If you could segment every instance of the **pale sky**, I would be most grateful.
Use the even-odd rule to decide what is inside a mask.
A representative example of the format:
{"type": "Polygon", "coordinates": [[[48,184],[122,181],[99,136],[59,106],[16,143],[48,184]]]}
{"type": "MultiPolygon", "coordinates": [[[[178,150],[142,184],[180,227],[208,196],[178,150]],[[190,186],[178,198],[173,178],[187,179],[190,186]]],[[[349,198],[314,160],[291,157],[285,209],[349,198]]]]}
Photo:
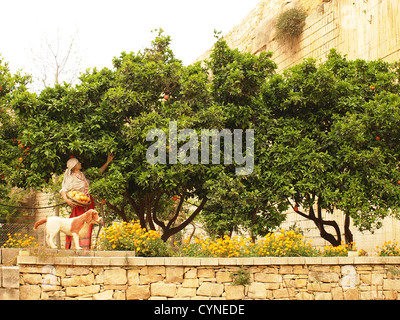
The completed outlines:
{"type": "Polygon", "coordinates": [[[171,46],[177,58],[182,60],[185,65],[189,64],[212,46],[215,41],[213,30],[222,31],[223,36],[242,20],[257,4],[260,0],[146,0],[142,1],[128,0],[78,0],[0,0],[0,54],[14,72],[19,69],[31,74],[35,73],[32,51],[37,53],[41,52],[41,44],[45,43],[45,39],[54,40],[58,30],[62,43],[68,43],[70,38],[77,32],[75,43],[77,51],[82,58],[82,70],[94,67],[100,68],[112,66],[112,58],[119,55],[122,51],[135,52],[149,46],[154,35],[150,31],[161,27],[172,39],[171,46]]]}

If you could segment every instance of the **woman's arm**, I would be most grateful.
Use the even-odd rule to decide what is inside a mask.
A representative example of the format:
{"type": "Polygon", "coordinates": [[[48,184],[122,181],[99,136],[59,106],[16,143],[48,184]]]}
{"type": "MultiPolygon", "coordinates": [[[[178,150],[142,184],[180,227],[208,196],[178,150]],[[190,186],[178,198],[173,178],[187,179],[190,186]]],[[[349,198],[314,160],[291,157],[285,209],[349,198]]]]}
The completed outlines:
{"type": "Polygon", "coordinates": [[[69,206],[73,208],[74,206],[74,202],[73,204],[72,200],[69,199],[66,194],[66,191],[62,191],[60,192],[63,198],[69,206]]]}
{"type": "Polygon", "coordinates": [[[112,154],[110,154],[109,156],[108,154],[107,161],[103,166],[99,168],[100,172],[103,173],[107,168],[110,162],[114,159],[114,155],[112,154]]]}

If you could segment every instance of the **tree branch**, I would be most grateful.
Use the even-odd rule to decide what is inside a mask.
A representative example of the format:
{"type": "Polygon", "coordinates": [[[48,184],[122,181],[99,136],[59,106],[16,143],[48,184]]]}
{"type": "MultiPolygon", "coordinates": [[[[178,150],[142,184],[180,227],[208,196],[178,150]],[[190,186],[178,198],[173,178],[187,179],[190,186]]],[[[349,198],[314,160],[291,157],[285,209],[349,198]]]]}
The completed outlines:
{"type": "Polygon", "coordinates": [[[163,194],[163,192],[159,191],[156,198],[153,209],[153,216],[152,216],[155,223],[163,229],[163,231],[165,230],[165,226],[164,222],[158,219],[157,214],[158,205],[161,198],[163,194]]]}
{"type": "Polygon", "coordinates": [[[123,211],[114,205],[113,205],[109,202],[107,201],[106,203],[107,207],[115,212],[119,215],[120,215],[123,220],[123,221],[128,222],[128,219],[124,211],[123,211]]]}
{"type": "Polygon", "coordinates": [[[206,197],[202,199],[202,201],[196,210],[191,214],[189,218],[178,226],[173,228],[168,231],[170,231],[170,235],[178,232],[185,228],[188,224],[190,224],[197,215],[201,212],[205,205],[208,199],[206,197]]]}
{"type": "MultiPolygon", "coordinates": [[[[303,212],[299,210],[296,211],[296,213],[305,218],[313,221],[317,227],[320,232],[321,237],[326,240],[334,246],[337,246],[341,244],[341,236],[340,229],[336,221],[324,220],[322,218],[322,209],[318,202],[318,217],[315,216],[315,213],[313,208],[312,205],[310,206],[309,213],[308,215],[303,212]],[[335,230],[337,235],[337,239],[331,234],[326,231],[324,227],[326,225],[332,226],[335,230]]],[[[295,208],[294,207],[288,199],[289,204],[292,206],[293,210],[295,208]]]]}
{"type": "Polygon", "coordinates": [[[170,228],[176,220],[179,214],[184,201],[184,196],[181,196],[180,201],[175,212],[174,216],[170,220],[167,226],[167,229],[171,229],[170,228]]]}

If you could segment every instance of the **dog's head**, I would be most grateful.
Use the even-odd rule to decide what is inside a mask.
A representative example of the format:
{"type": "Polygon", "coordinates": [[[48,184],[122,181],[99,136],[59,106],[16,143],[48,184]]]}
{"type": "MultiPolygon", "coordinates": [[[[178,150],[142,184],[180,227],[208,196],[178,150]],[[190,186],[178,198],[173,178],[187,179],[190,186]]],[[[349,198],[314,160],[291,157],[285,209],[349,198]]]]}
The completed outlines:
{"type": "Polygon", "coordinates": [[[89,209],[85,214],[86,214],[86,223],[91,224],[97,224],[101,223],[102,219],[99,215],[97,211],[93,209],[89,209]]]}

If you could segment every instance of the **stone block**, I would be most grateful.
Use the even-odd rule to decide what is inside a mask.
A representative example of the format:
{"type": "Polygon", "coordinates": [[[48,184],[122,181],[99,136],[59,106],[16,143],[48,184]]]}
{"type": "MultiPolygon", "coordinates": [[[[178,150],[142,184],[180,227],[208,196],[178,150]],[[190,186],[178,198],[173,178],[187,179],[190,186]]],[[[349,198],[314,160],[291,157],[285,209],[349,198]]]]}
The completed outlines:
{"type": "Polygon", "coordinates": [[[234,285],[236,286],[229,285],[225,285],[225,289],[226,297],[227,300],[240,300],[244,299],[244,286],[240,285],[234,285]]]}
{"type": "Polygon", "coordinates": [[[182,259],[182,265],[185,266],[198,266],[202,263],[200,262],[202,258],[196,258],[186,257],[182,259]]]}
{"type": "Polygon", "coordinates": [[[291,266],[284,265],[280,267],[279,272],[281,274],[292,274],[293,272],[293,267],[291,266]]]}
{"type": "Polygon", "coordinates": [[[248,290],[248,297],[252,299],[266,299],[267,295],[266,291],[266,287],[264,283],[254,282],[250,284],[248,290]]]}
{"type": "Polygon", "coordinates": [[[0,288],[0,300],[19,300],[20,298],[20,293],[19,289],[12,289],[0,288]]]}
{"type": "Polygon", "coordinates": [[[147,269],[148,274],[152,275],[159,274],[165,274],[166,270],[165,266],[149,266],[147,269]]]}
{"type": "Polygon", "coordinates": [[[28,284],[34,285],[39,284],[41,284],[43,279],[42,280],[42,275],[38,274],[32,274],[26,273],[28,274],[23,274],[22,277],[23,283],[28,284]]]}
{"type": "Polygon", "coordinates": [[[110,284],[117,285],[123,285],[127,283],[127,278],[126,273],[127,273],[125,269],[112,269],[108,270],[105,270],[104,273],[104,284],[107,285],[112,285],[110,284]]]}
{"type": "Polygon", "coordinates": [[[234,266],[238,265],[238,262],[237,258],[219,258],[218,260],[218,264],[221,265],[225,266],[228,265],[236,265],[234,266]]]}
{"type": "Polygon", "coordinates": [[[0,249],[1,253],[0,260],[0,264],[9,265],[16,265],[17,263],[17,258],[21,249],[17,248],[2,248],[0,249]]]}
{"type": "Polygon", "coordinates": [[[277,283],[265,283],[265,288],[268,290],[275,290],[279,288],[280,288],[280,283],[276,282],[277,283]]]}
{"type": "Polygon", "coordinates": [[[197,277],[200,278],[215,278],[215,273],[214,269],[210,268],[199,268],[197,272],[197,277]]]}
{"type": "Polygon", "coordinates": [[[327,273],[325,272],[329,272],[331,271],[330,266],[324,265],[315,265],[310,267],[310,271],[322,272],[327,273]]]}
{"type": "Polygon", "coordinates": [[[218,283],[232,282],[232,274],[231,272],[221,271],[220,272],[216,272],[216,279],[218,283]]]}
{"type": "Polygon", "coordinates": [[[159,283],[152,283],[150,288],[151,292],[151,296],[173,297],[175,296],[176,290],[176,286],[175,284],[159,283]]]}
{"type": "Polygon", "coordinates": [[[146,300],[150,298],[150,286],[148,285],[144,286],[140,286],[132,285],[134,286],[129,286],[127,290],[126,288],[126,299],[129,300],[146,300]]]}
{"type": "Polygon", "coordinates": [[[138,285],[139,283],[139,270],[135,269],[133,270],[128,270],[127,273],[127,281],[129,285],[138,285]]]}
{"type": "Polygon", "coordinates": [[[315,295],[315,300],[332,300],[332,294],[328,292],[317,292],[315,295]]]}
{"type": "Polygon", "coordinates": [[[148,284],[163,281],[164,279],[163,275],[157,274],[148,275],[150,274],[143,274],[145,275],[140,275],[139,280],[139,284],[148,284]]]}
{"type": "Polygon", "coordinates": [[[3,266],[2,269],[2,286],[5,288],[19,288],[19,267],[15,267],[3,266]]]}
{"type": "Polygon", "coordinates": [[[177,292],[177,296],[178,298],[191,297],[195,297],[196,295],[196,288],[190,288],[178,287],[177,292]]]}
{"type": "MultiPolygon", "coordinates": [[[[91,257],[77,256],[75,257],[71,257],[72,261],[71,260],[72,265],[77,266],[90,266],[91,264],[92,259],[91,257]]],[[[49,264],[48,262],[47,264],[49,264]]]]}
{"type": "Polygon", "coordinates": [[[61,281],[61,285],[64,287],[83,286],[88,286],[93,284],[94,282],[94,274],[88,274],[90,275],[78,276],[73,276],[69,278],[63,278],[61,281]]]}
{"type": "Polygon", "coordinates": [[[317,292],[330,292],[331,288],[331,284],[329,283],[316,282],[312,282],[307,284],[307,290],[310,292],[314,291],[317,292]]]}
{"type": "Polygon", "coordinates": [[[219,264],[219,258],[200,258],[200,265],[203,266],[218,266],[219,264]]]}
{"type": "Polygon", "coordinates": [[[398,298],[398,292],[396,291],[390,290],[392,291],[383,291],[384,298],[387,300],[397,300],[398,298]]]}
{"type": "Polygon", "coordinates": [[[218,297],[221,296],[224,290],[224,285],[222,284],[213,283],[207,282],[203,282],[197,291],[197,295],[202,296],[214,297],[218,297]]]}
{"type": "Polygon", "coordinates": [[[71,287],[66,287],[66,296],[70,297],[74,297],[88,295],[92,295],[96,294],[100,292],[100,285],[91,285],[91,286],[71,287]]]}
{"type": "Polygon", "coordinates": [[[188,269],[188,271],[186,267],[185,271],[186,269],[187,271],[185,273],[184,278],[187,279],[193,279],[197,277],[197,270],[196,268],[188,269]]]}
{"type": "Polygon", "coordinates": [[[165,259],[165,265],[168,266],[182,266],[183,264],[184,258],[180,257],[169,257],[165,259]]]}
{"type": "Polygon", "coordinates": [[[131,266],[146,266],[147,264],[147,259],[143,257],[129,257],[128,259],[127,257],[128,265],[131,266]]]}
{"type": "Polygon", "coordinates": [[[300,279],[295,279],[290,281],[290,285],[294,287],[295,288],[303,288],[307,286],[308,281],[307,279],[303,279],[299,278],[300,279]]]}
{"type": "Polygon", "coordinates": [[[363,300],[382,300],[384,299],[384,295],[382,291],[380,289],[379,291],[375,290],[369,290],[371,291],[360,292],[360,299],[363,300]]]}
{"type": "Polygon", "coordinates": [[[254,258],[248,257],[239,257],[241,258],[236,258],[237,260],[237,265],[242,266],[249,265],[247,266],[252,266],[254,263],[254,258]]]}
{"type": "Polygon", "coordinates": [[[359,278],[360,278],[361,283],[370,285],[371,283],[371,273],[368,273],[364,274],[360,274],[359,278]]]}
{"type": "MultiPolygon", "coordinates": [[[[376,274],[372,273],[371,276],[371,284],[374,285],[383,285],[384,280],[383,278],[383,274],[376,274]]],[[[399,281],[398,279],[397,281],[399,281]]]]}
{"type": "Polygon", "coordinates": [[[339,281],[339,276],[337,273],[329,272],[310,271],[309,274],[309,280],[311,281],[315,281],[331,283],[335,283],[339,281]]]}
{"type": "Polygon", "coordinates": [[[199,286],[199,281],[196,277],[195,279],[184,279],[182,285],[182,287],[189,288],[198,288],[199,286]]]}
{"type": "Polygon", "coordinates": [[[360,296],[358,288],[351,288],[344,291],[344,300],[359,300],[360,298],[360,296]]]}
{"type": "Polygon", "coordinates": [[[341,286],[346,290],[346,289],[353,288],[359,283],[359,276],[354,266],[350,265],[346,265],[341,267],[341,271],[342,277],[340,281],[341,286]]]}
{"type": "Polygon", "coordinates": [[[273,295],[274,299],[287,299],[293,297],[295,297],[296,293],[296,291],[292,288],[281,288],[283,289],[278,289],[273,291],[273,295]]]}
{"type": "Polygon", "coordinates": [[[254,276],[254,281],[258,282],[271,283],[281,283],[282,281],[282,276],[278,274],[257,273],[256,273],[254,276]]]}
{"type": "Polygon", "coordinates": [[[116,290],[113,295],[113,300],[126,300],[126,295],[125,290],[116,290]]]}
{"type": "Polygon", "coordinates": [[[297,293],[295,297],[297,301],[298,300],[314,300],[315,298],[313,294],[306,292],[302,291],[302,292],[297,293]]]}
{"type": "Polygon", "coordinates": [[[127,264],[127,262],[126,258],[120,257],[110,258],[112,257],[90,257],[90,265],[93,266],[109,266],[111,265],[111,261],[114,260],[114,265],[118,263],[120,263],[117,265],[123,265],[127,264]]]}
{"type": "Polygon", "coordinates": [[[341,287],[335,287],[334,289],[333,287],[331,291],[332,295],[332,299],[335,300],[342,300],[344,299],[343,290],[341,287]]]}
{"type": "Polygon", "coordinates": [[[21,300],[39,300],[41,296],[41,289],[39,285],[21,285],[19,289],[20,299],[21,300]]]}
{"type": "Polygon", "coordinates": [[[33,265],[37,264],[38,260],[39,259],[35,256],[18,256],[17,259],[17,264],[22,265],[33,265]]]}
{"type": "MultiPolygon", "coordinates": [[[[120,267],[129,265],[129,262],[127,257],[111,257],[113,258],[109,258],[109,264],[111,267],[115,267],[119,266],[120,267]]],[[[94,263],[93,265],[95,265],[94,263]]]]}
{"type": "Polygon", "coordinates": [[[387,290],[400,291],[400,282],[399,280],[391,279],[384,279],[383,284],[383,290],[387,290]]]}
{"type": "Polygon", "coordinates": [[[93,300],[113,300],[113,290],[109,290],[99,293],[93,295],[93,300]]]}
{"type": "Polygon", "coordinates": [[[151,258],[145,258],[147,266],[163,266],[165,263],[165,258],[157,257],[153,257],[151,258]]]}
{"type": "Polygon", "coordinates": [[[269,257],[254,257],[253,259],[253,263],[255,266],[260,265],[258,266],[270,265],[271,263],[271,259],[273,258],[269,257]]]}
{"type": "Polygon", "coordinates": [[[65,275],[69,276],[78,275],[86,275],[90,273],[90,272],[89,268],[79,267],[75,267],[77,268],[67,268],[65,272],[65,275]]]}
{"type": "Polygon", "coordinates": [[[167,267],[166,270],[166,279],[165,279],[167,283],[182,283],[183,281],[184,268],[182,267],[167,267]]]}

